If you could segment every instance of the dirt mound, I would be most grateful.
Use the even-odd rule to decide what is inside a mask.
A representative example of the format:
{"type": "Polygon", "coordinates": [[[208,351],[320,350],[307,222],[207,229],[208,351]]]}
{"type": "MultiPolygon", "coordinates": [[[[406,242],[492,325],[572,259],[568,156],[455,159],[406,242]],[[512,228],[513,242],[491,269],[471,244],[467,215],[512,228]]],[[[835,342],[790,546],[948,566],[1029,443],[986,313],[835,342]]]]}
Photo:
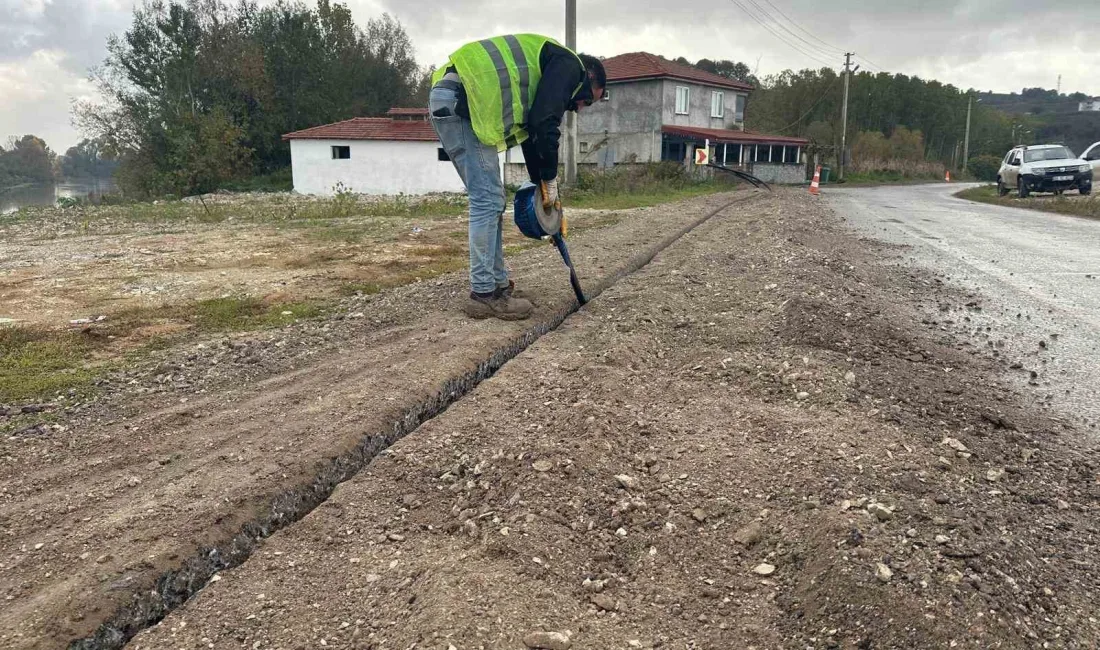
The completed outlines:
{"type": "Polygon", "coordinates": [[[834,216],[802,194],[785,193],[750,210],[732,210],[701,227],[532,346],[468,396],[387,451],[304,520],[274,536],[243,566],[224,573],[190,602],[134,641],[133,647],[511,648],[568,644],[575,648],[1026,648],[1088,648],[1100,642],[1094,595],[1100,573],[1089,555],[1096,544],[1097,454],[1089,443],[1059,422],[1030,411],[997,379],[1003,368],[945,337],[906,296],[936,303],[939,285],[881,262],[882,252],[845,233],[834,216]]]}

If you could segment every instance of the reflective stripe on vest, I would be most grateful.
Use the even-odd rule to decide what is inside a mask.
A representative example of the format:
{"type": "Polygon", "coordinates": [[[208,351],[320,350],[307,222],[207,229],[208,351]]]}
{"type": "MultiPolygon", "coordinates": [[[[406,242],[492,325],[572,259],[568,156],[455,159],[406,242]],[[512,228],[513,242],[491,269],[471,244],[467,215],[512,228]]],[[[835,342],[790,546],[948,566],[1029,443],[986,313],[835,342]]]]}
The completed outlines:
{"type": "MultiPolygon", "coordinates": [[[[440,81],[448,67],[454,66],[465,88],[473,127],[480,141],[501,150],[518,145],[529,137],[525,129],[527,115],[541,76],[540,53],[547,42],[557,44],[552,38],[531,34],[519,34],[495,37],[467,44],[451,55],[448,62],[433,75],[433,84],[440,81]]],[[[584,85],[578,84],[573,97],[584,85]]]]}

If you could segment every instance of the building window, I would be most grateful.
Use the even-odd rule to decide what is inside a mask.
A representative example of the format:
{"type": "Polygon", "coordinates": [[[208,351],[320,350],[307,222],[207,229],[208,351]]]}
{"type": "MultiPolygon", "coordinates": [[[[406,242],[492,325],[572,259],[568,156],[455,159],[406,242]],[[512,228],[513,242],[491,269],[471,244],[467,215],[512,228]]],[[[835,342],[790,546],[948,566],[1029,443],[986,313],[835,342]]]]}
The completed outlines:
{"type": "Polygon", "coordinates": [[[739,123],[744,122],[745,116],[746,95],[737,95],[735,102],[735,111],[734,120],[739,123]]]}
{"type": "Polygon", "coordinates": [[[579,152],[582,153],[588,153],[589,149],[589,143],[584,141],[580,141],[582,142],[579,142],[579,152]]]}
{"type": "Polygon", "coordinates": [[[610,92],[609,90],[605,88],[603,92],[603,95],[601,101],[610,101],[610,92]]]}
{"type": "Polygon", "coordinates": [[[715,91],[710,95],[712,96],[711,117],[714,118],[724,118],[724,92],[715,91]]]}
{"type": "Polygon", "coordinates": [[[738,144],[728,144],[725,153],[725,164],[731,164],[736,165],[741,163],[742,150],[742,145],[738,144]]]}
{"type": "Polygon", "coordinates": [[[690,88],[683,86],[676,86],[676,105],[675,110],[676,114],[680,114],[685,115],[689,114],[690,92],[690,88]]]}
{"type": "Polygon", "coordinates": [[[770,147],[767,145],[755,145],[755,162],[769,162],[770,151],[770,147]]]}
{"type": "Polygon", "coordinates": [[[332,146],[331,151],[332,159],[350,159],[350,146],[332,146]]]}
{"type": "Polygon", "coordinates": [[[795,146],[785,146],[784,162],[789,163],[796,164],[800,162],[799,157],[799,147],[795,146]]]}
{"type": "Polygon", "coordinates": [[[449,161],[451,160],[445,149],[440,147],[437,150],[438,161],[449,161]]]}

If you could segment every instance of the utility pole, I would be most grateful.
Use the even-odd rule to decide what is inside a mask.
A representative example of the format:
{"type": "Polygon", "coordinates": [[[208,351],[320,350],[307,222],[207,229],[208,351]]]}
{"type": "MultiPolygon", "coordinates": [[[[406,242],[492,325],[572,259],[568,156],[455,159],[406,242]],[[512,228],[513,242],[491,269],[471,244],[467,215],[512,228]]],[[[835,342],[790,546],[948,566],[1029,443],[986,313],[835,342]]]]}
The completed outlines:
{"type": "Polygon", "coordinates": [[[963,155],[962,163],[959,169],[961,170],[965,170],[968,164],[969,156],[969,143],[970,139],[971,117],[973,97],[969,95],[968,100],[968,107],[966,124],[963,155]]]}
{"type": "Polygon", "coordinates": [[[844,177],[844,161],[846,153],[846,145],[847,123],[848,108],[849,86],[851,57],[854,53],[845,53],[844,88],[842,111],[842,122],[841,149],[838,162],[838,181],[842,181],[844,177]]]}
{"type": "MultiPolygon", "coordinates": [[[[564,141],[565,186],[575,186],[577,179],[577,135],[576,112],[566,111],[566,125],[564,141]]],[[[566,0],[566,47],[575,52],[577,48],[576,21],[576,0],[566,0]]]]}

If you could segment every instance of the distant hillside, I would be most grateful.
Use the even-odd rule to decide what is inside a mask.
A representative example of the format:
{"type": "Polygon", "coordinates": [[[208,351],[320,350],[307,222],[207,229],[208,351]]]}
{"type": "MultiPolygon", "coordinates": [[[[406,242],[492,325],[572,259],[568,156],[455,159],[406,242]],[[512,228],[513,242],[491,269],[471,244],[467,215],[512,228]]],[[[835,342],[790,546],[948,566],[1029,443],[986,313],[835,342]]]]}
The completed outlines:
{"type": "Polygon", "coordinates": [[[1022,141],[1026,143],[1063,143],[1076,153],[1080,153],[1091,144],[1100,140],[1100,112],[1078,112],[1078,103],[1089,98],[1083,93],[1059,94],[1054,90],[1038,88],[1028,88],[1017,94],[979,93],[982,105],[1002,112],[1011,117],[1013,122],[1023,125],[1021,130],[1028,131],[1022,141]]]}

